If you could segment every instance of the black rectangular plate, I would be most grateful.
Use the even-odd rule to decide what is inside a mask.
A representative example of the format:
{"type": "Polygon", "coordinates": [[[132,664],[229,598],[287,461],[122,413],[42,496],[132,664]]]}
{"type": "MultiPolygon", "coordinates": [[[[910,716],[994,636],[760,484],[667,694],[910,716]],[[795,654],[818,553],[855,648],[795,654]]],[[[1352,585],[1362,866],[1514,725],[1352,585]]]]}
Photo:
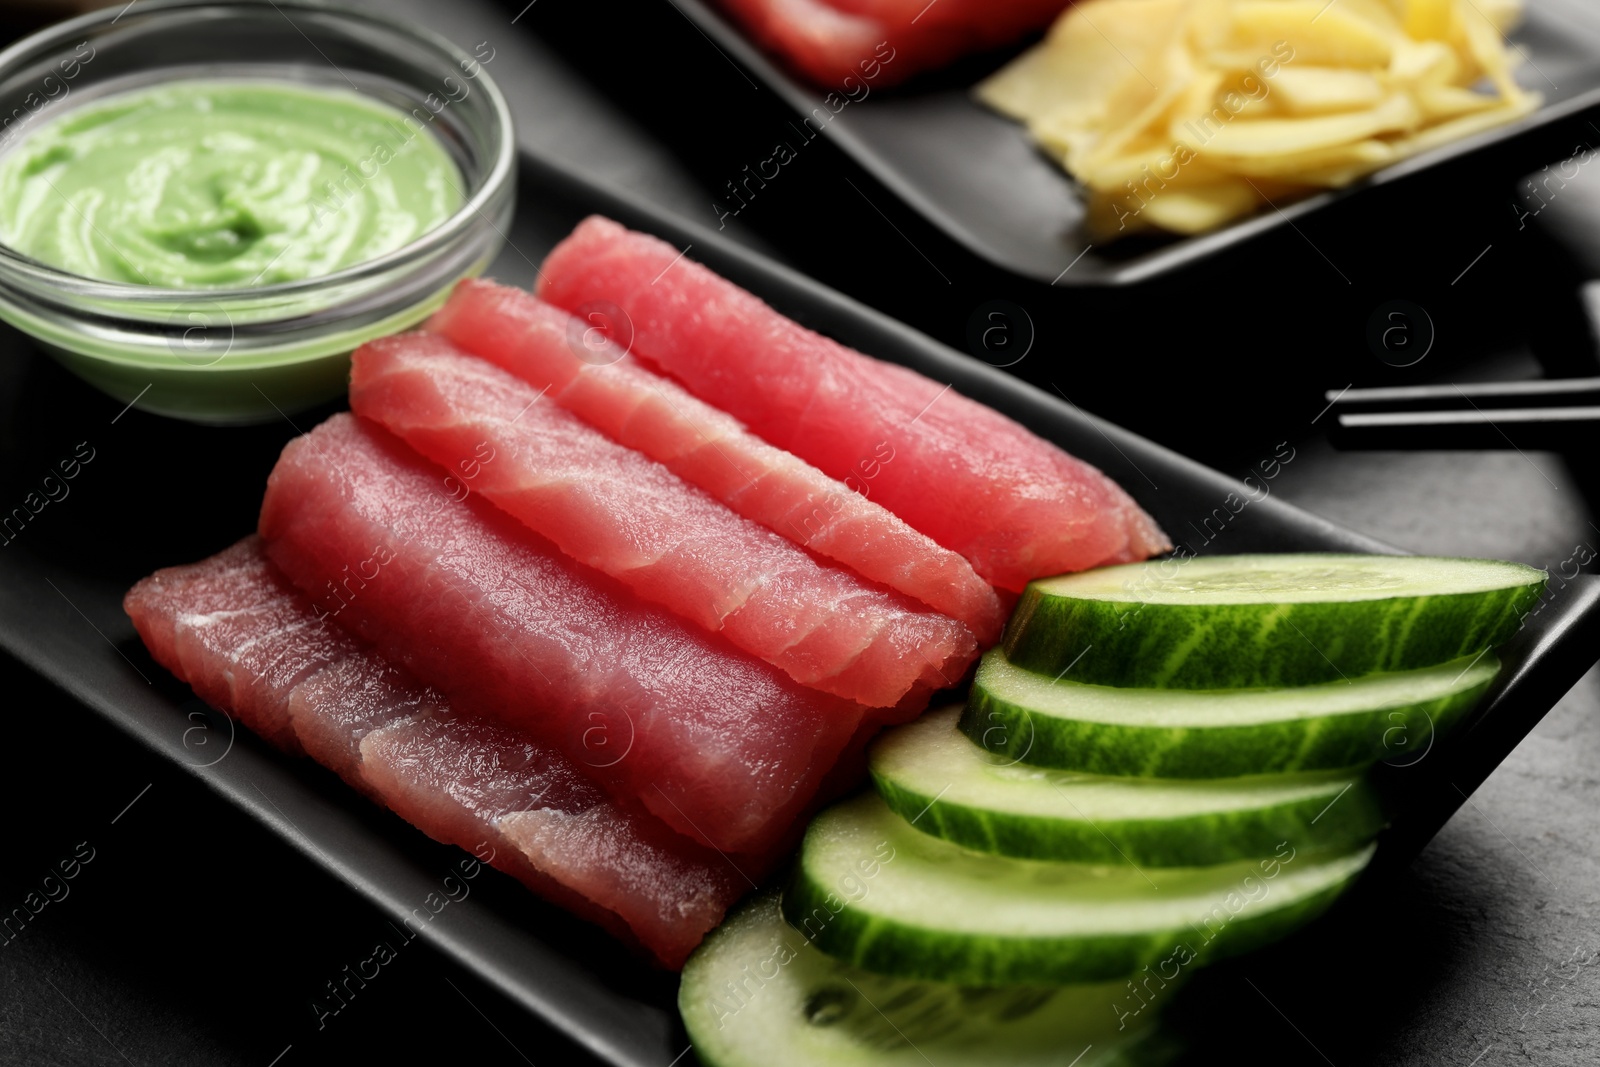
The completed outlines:
{"type": "MultiPolygon", "coordinates": [[[[23,476],[50,468],[55,452],[86,438],[97,453],[66,500],[51,505],[0,553],[0,645],[78,700],[196,777],[397,921],[439,886],[441,849],[307,762],[285,757],[215,716],[206,717],[190,693],[149,660],[119,605],[125,588],[152,569],[209,555],[251,530],[267,471],[284,442],[322,416],[313,412],[270,427],[225,430],[192,426],[131,412],[75,382],[32,351],[23,337],[0,329],[0,435],[23,476]]],[[[1000,410],[1105,470],[1173,532],[1213,514],[1242,485],[1038,391],[710,232],[675,220],[542,161],[524,158],[518,221],[494,270],[501,280],[527,285],[546,250],[587,213],[598,212],[664,237],[805,324],[867,352],[916,369],[1000,410]]],[[[486,892],[465,902],[424,934],[437,949],[610,1065],[656,1067],[672,1062],[685,1048],[673,1004],[674,982],[624,957],[606,938],[520,892],[486,892]]],[[[1508,670],[1469,728],[1415,765],[1389,774],[1401,811],[1379,854],[1389,865],[1408,862],[1464,799],[1586,670],[1600,645],[1600,579],[1580,578],[1554,594],[1505,651],[1508,670]]],[[[1214,540],[1224,552],[1390,549],[1269,497],[1240,510],[1214,540]]]]}
{"type": "MultiPolygon", "coordinates": [[[[1526,0],[1527,13],[1511,42],[1526,58],[1518,77],[1521,85],[1544,94],[1544,106],[1522,121],[1470,137],[1394,165],[1346,189],[1323,193],[1258,214],[1209,234],[1186,238],[1138,238],[1119,243],[1094,243],[1084,227],[1084,204],[1069,176],[1033,146],[1023,127],[974,102],[969,88],[1011,56],[965,62],[951,75],[919,78],[906,88],[875,92],[839,111],[825,126],[828,136],[879,182],[971,252],[1002,269],[1043,283],[1079,286],[1131,284],[1160,276],[1370,189],[1414,176],[1483,149],[1525,140],[1600,105],[1600,6],[1589,0],[1526,0]]],[[[797,80],[751,42],[707,0],[671,0],[711,38],[801,115],[821,106],[826,93],[797,80]]],[[[1577,135],[1592,146],[1600,134],[1580,124],[1577,135]]],[[[1524,151],[1520,171],[1544,163],[1524,151]]]]}

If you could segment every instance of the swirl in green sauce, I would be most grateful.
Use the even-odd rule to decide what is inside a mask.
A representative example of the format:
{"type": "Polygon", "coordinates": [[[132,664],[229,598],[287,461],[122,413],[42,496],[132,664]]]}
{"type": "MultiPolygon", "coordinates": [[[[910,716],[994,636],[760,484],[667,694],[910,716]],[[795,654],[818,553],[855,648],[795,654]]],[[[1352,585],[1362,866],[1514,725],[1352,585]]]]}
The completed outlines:
{"type": "Polygon", "coordinates": [[[319,277],[400,249],[450,217],[463,203],[461,173],[435,136],[407,114],[356,93],[268,82],[186,81],[112,95],[75,108],[27,133],[0,161],[0,240],[17,251],[71,273],[104,280],[182,289],[211,289],[265,285],[319,277]]]}

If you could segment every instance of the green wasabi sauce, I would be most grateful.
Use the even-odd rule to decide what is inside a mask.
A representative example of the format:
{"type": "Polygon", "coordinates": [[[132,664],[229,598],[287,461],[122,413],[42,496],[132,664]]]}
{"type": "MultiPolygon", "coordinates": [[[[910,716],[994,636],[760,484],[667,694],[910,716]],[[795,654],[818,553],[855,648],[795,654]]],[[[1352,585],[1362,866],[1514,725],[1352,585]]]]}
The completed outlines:
{"type": "Polygon", "coordinates": [[[64,113],[25,135],[0,161],[0,240],[17,251],[71,273],[104,280],[182,289],[234,288],[287,282],[323,276],[399,249],[448,219],[463,203],[461,173],[440,142],[416,118],[354,92],[301,88],[282,82],[184,81],[111,95],[64,113]]]}

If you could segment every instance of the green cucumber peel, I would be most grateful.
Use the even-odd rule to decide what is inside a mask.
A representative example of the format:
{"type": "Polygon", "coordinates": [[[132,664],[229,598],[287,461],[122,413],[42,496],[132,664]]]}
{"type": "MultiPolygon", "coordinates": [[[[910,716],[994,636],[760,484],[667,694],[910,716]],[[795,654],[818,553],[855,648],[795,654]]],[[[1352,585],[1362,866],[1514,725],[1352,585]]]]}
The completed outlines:
{"type": "Polygon", "coordinates": [[[1201,866],[1270,855],[1279,841],[1293,840],[1306,849],[1345,849],[1369,841],[1386,822],[1376,793],[1363,776],[1340,772],[1189,781],[1109,777],[1035,767],[986,752],[957,729],[961,708],[951,706],[889,731],[873,745],[869,761],[873,780],[888,806],[917,829],[972,850],[1021,858],[1115,865],[1124,862],[1151,868],[1201,866]]]}
{"type": "Polygon", "coordinates": [[[1418,761],[1475,706],[1500,669],[1498,659],[1488,652],[1439,666],[1300,687],[1204,691],[1106,687],[1053,678],[1018,668],[997,648],[986,654],[975,678],[960,728],[982,747],[1010,759],[1046,767],[1097,774],[1169,778],[1218,778],[1350,768],[1381,761],[1402,765],[1418,761]]]}
{"type": "Polygon", "coordinates": [[[1541,596],[1547,575],[1534,567],[1500,561],[1404,556],[1324,554],[1268,554],[1160,560],[1105,568],[1036,581],[1025,589],[1003,639],[1007,657],[1017,666],[1086,683],[1126,687],[1205,689],[1305,685],[1436,665],[1476,654],[1509,639],[1541,596]]]}
{"type": "Polygon", "coordinates": [[[892,812],[876,794],[866,794],[821,813],[808,828],[796,872],[783,898],[783,915],[815,946],[855,967],[881,974],[970,985],[1071,984],[1138,975],[1153,967],[1167,979],[1189,966],[1240,953],[1279,940],[1322,913],[1368,864],[1374,846],[1333,854],[1303,851],[1286,840],[1267,858],[1199,868],[1148,870],[1125,864],[1110,866],[1031,861],[976,853],[917,831],[892,812]]]}
{"type": "Polygon", "coordinates": [[[1142,1011],[1127,981],[1063,987],[973,987],[886,977],[854,968],[819,951],[781,917],[777,892],[766,892],[748,901],[707,938],[685,966],[678,996],[679,1009],[699,1060],[708,1067],[832,1067],[866,1063],[881,1067],[988,1067],[1000,1061],[1015,1067],[1149,1067],[1168,1062],[1178,1051],[1154,1031],[1156,1011],[1142,1011]]]}

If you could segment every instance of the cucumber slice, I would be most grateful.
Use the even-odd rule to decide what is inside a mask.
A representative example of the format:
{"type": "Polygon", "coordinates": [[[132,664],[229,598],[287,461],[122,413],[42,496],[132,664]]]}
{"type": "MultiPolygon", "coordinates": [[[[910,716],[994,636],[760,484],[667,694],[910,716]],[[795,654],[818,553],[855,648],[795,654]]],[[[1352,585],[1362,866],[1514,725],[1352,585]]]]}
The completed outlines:
{"type": "Polygon", "coordinates": [[[1278,939],[1321,913],[1369,861],[1374,846],[1343,853],[1316,854],[1283,841],[1270,858],[1209,867],[1156,870],[1014,859],[972,852],[915,830],[871,792],[823,812],[808,828],[794,879],[783,899],[784,917],[821,950],[863,969],[886,975],[978,985],[1055,984],[1098,981],[1141,973],[1146,966],[1168,978],[1167,970],[1243,952],[1278,939]]]}
{"type": "Polygon", "coordinates": [[[1005,651],[1013,664],[1053,676],[1069,671],[1074,681],[1113,686],[1200,689],[1298,685],[1356,678],[1365,674],[1437,665],[1493,647],[1512,635],[1543,589],[1546,573],[1520,564],[1496,561],[1377,555],[1287,554],[1175,559],[1112,567],[1038,581],[1028,585],[1006,632],[1005,651]]]}
{"type": "Polygon", "coordinates": [[[1180,778],[1225,778],[1259,774],[1346,768],[1381,760],[1405,764],[1425,757],[1436,737],[1452,728],[1479,699],[1500,668],[1496,657],[1488,653],[1436,667],[1367,676],[1356,680],[1292,688],[1201,691],[1117,688],[1060,681],[1016,667],[997,648],[984,656],[961,725],[970,738],[991,751],[1036,765],[1098,774],[1180,778]]]}
{"type": "MultiPolygon", "coordinates": [[[[988,1067],[1000,1063],[1023,1067],[1139,1067],[1168,1062],[1177,1050],[1152,1035],[1154,1010],[1145,1011],[1126,981],[1057,988],[975,988],[883,977],[853,968],[818,951],[782,919],[776,893],[766,893],[748,902],[708,937],[684,968],[677,1002],[699,1060],[708,1067],[827,1067],[870,1064],[892,1067],[988,1067]]],[[[1158,980],[1146,983],[1150,994],[1162,992],[1158,980]]]]}
{"type": "Polygon", "coordinates": [[[1347,849],[1370,840],[1385,823],[1377,795],[1363,777],[1346,773],[1272,776],[1201,781],[1103,777],[1033,767],[990,754],[958,730],[959,706],[928,713],[917,721],[886,732],[869,753],[871,775],[888,806],[918,829],[973,850],[1021,858],[1162,867],[1202,866],[1271,855],[1277,843],[1287,840],[1304,849],[1347,849]]]}

